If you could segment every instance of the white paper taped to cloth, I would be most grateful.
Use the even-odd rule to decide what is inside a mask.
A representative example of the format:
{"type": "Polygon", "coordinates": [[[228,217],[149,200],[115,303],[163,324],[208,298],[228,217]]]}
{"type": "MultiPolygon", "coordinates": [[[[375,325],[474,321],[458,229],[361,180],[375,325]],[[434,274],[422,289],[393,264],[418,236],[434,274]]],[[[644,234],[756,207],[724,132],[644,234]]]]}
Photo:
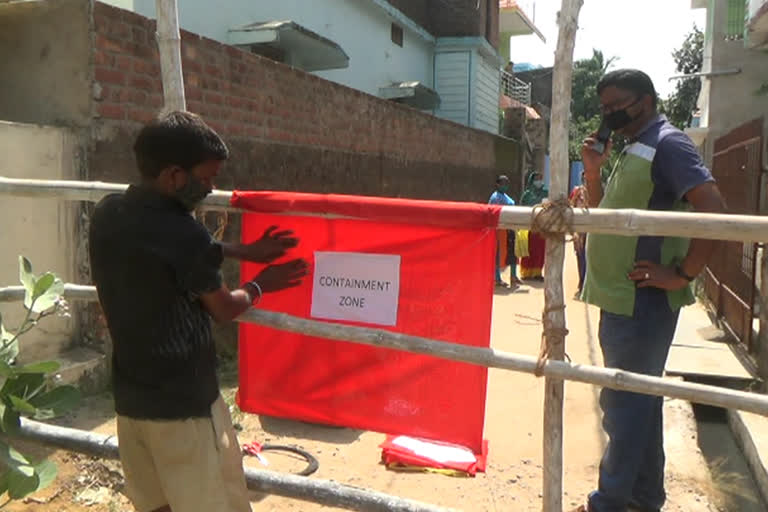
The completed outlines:
{"type": "Polygon", "coordinates": [[[389,326],[396,326],[400,283],[400,255],[316,251],[315,256],[311,310],[311,316],[318,319],[341,320],[389,326]]]}

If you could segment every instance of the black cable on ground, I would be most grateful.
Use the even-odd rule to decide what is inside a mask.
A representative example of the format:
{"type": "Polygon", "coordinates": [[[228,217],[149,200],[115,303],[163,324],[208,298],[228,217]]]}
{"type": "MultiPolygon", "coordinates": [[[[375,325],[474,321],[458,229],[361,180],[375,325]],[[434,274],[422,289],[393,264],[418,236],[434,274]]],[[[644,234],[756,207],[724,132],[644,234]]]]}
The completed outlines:
{"type": "Polygon", "coordinates": [[[318,470],[319,466],[318,460],[310,453],[300,448],[294,446],[265,444],[261,447],[261,451],[280,451],[292,453],[301,457],[307,462],[306,468],[296,474],[300,476],[309,476],[318,470]]]}

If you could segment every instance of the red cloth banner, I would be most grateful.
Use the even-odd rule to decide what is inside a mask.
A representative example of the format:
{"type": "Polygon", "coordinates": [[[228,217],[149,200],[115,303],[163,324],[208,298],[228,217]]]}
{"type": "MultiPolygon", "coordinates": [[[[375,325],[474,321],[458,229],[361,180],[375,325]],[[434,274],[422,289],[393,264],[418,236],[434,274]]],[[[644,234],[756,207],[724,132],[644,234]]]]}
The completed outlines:
{"type": "MultiPolygon", "coordinates": [[[[300,239],[300,245],[288,258],[304,257],[313,270],[301,286],[265,296],[258,308],[304,317],[383,329],[478,347],[489,347],[495,255],[495,232],[501,208],[489,205],[277,192],[234,192],[232,206],[258,213],[243,214],[242,237],[245,242],[259,238],[270,224],[293,230],[300,239]],[[326,217],[296,216],[287,212],[324,213],[326,217]],[[355,274],[370,271],[371,277],[355,274]]],[[[483,453],[483,429],[488,368],[421,355],[300,335],[244,323],[240,325],[240,384],[237,400],[242,411],[449,442],[483,453]]],[[[242,263],[242,279],[251,278],[261,269],[258,264],[242,263]]]]}

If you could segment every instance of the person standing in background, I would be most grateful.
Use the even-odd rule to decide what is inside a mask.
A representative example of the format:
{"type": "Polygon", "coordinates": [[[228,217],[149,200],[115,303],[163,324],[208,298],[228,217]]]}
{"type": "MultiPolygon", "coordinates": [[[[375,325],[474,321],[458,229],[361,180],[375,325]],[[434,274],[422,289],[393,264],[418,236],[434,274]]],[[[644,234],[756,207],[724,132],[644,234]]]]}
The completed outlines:
{"type": "MultiPolygon", "coordinates": [[[[495,273],[495,286],[506,288],[511,286],[503,281],[501,273],[504,266],[508,263],[510,264],[510,283],[514,288],[521,283],[516,274],[516,259],[513,254],[509,254],[509,240],[512,239],[511,247],[514,247],[514,242],[515,232],[511,230],[497,230],[496,258],[495,273]]],[[[510,182],[506,175],[501,175],[497,178],[494,192],[490,195],[489,204],[505,206],[515,206],[515,201],[507,194],[510,182]]]]}
{"type": "MultiPolygon", "coordinates": [[[[575,300],[580,298],[585,278],[586,270],[586,257],[585,250],[587,233],[576,233],[573,237],[573,244],[577,262],[579,277],[578,288],[574,296],[575,300]]],[[[588,208],[586,187],[584,185],[584,172],[582,170],[580,184],[574,187],[570,195],[569,200],[571,207],[582,209],[588,208]]]]}

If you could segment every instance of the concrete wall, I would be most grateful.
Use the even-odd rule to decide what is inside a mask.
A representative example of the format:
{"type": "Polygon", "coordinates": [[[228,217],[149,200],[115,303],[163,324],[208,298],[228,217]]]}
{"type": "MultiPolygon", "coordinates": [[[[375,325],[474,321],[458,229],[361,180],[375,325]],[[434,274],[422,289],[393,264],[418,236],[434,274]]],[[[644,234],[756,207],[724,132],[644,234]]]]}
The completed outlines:
{"type": "MultiPolygon", "coordinates": [[[[755,94],[760,85],[767,80],[765,71],[768,67],[768,56],[763,52],[746,48],[743,40],[727,41],[725,37],[727,14],[727,2],[711,1],[709,10],[707,28],[711,30],[706,34],[704,72],[713,72],[739,68],[741,72],[737,74],[711,77],[704,80],[703,98],[708,98],[708,104],[701,121],[708,129],[705,153],[706,161],[711,164],[714,141],[719,137],[747,121],[763,116],[765,121],[764,133],[768,134],[768,96],[755,94]]],[[[768,153],[763,146],[763,161],[768,163],[768,153]]]]}
{"type": "MultiPolygon", "coordinates": [[[[403,24],[404,40],[402,48],[391,41],[391,24],[398,21],[371,1],[351,0],[288,0],[272,1],[228,0],[224,9],[209,0],[185,0],[178,3],[181,28],[224,43],[228,42],[227,30],[253,22],[276,20],[292,20],[339,44],[351,59],[347,69],[321,71],[314,73],[324,78],[377,96],[379,88],[394,82],[407,81],[419,81],[431,88],[433,83],[434,42],[427,40],[403,24]]],[[[155,0],[133,0],[133,10],[149,18],[155,18],[155,0]]],[[[125,0],[111,0],[107,3],[120,3],[125,4],[125,0]]]]}
{"type": "MultiPolygon", "coordinates": [[[[18,256],[23,254],[31,261],[35,274],[51,270],[66,282],[77,281],[75,255],[72,245],[78,231],[76,221],[79,204],[48,199],[2,197],[3,213],[0,217],[0,286],[19,285],[18,256]]],[[[7,177],[49,179],[76,179],[79,173],[77,156],[78,148],[77,138],[72,131],[62,128],[5,122],[0,120],[0,174],[7,177]]],[[[52,357],[71,344],[76,326],[74,320],[48,316],[41,322],[40,326],[21,338],[20,358],[26,361],[52,357]]],[[[6,326],[15,328],[23,321],[24,310],[21,303],[1,303],[0,308],[6,326]]]]}
{"type": "Polygon", "coordinates": [[[0,120],[72,126],[86,126],[90,119],[90,37],[89,24],[91,3],[86,0],[58,0],[54,2],[17,2],[9,4],[0,3],[0,97],[0,120]]]}

